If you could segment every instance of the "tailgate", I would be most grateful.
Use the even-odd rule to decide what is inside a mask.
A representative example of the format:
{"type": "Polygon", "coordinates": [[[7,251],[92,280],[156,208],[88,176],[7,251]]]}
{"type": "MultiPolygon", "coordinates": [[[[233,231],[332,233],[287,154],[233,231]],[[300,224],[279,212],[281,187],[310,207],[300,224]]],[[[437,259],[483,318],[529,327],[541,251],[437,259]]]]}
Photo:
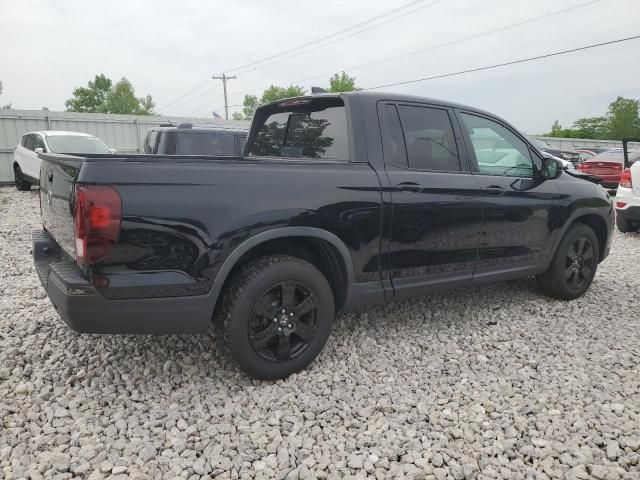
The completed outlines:
{"type": "Polygon", "coordinates": [[[42,160],[40,176],[40,202],[42,222],[44,227],[68,255],[74,257],[74,240],[73,207],[74,184],[83,162],[83,158],[67,156],[54,156],[44,154],[40,156],[42,160]]]}

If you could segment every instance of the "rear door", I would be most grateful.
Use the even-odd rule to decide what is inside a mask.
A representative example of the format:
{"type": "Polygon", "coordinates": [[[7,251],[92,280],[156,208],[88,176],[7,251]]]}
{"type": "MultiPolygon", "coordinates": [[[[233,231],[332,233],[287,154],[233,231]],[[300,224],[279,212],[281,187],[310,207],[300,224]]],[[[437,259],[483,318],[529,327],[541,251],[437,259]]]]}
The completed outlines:
{"type": "Polygon", "coordinates": [[[21,168],[23,173],[33,178],[38,178],[38,174],[35,170],[35,163],[34,159],[35,157],[34,147],[35,140],[36,134],[27,134],[24,144],[24,149],[21,149],[20,154],[20,158],[21,168]]]}
{"type": "Polygon", "coordinates": [[[464,150],[460,146],[460,133],[450,110],[438,106],[382,102],[377,105],[382,130],[385,168],[391,188],[392,209],[391,230],[385,265],[390,272],[396,300],[427,293],[438,289],[464,285],[470,282],[477,263],[478,236],[481,225],[480,191],[474,176],[470,173],[464,150]]]}
{"type": "MultiPolygon", "coordinates": [[[[40,171],[41,161],[37,154],[34,150],[33,152],[29,152],[29,167],[34,173],[34,178],[38,179],[40,176],[40,171]]],[[[45,153],[48,151],[45,142],[43,138],[40,134],[33,134],[33,150],[40,148],[45,153]]]]}
{"type": "Polygon", "coordinates": [[[556,224],[559,220],[558,204],[561,197],[554,180],[544,180],[537,174],[543,162],[518,133],[497,119],[471,112],[458,111],[458,116],[475,176],[483,192],[482,200],[483,220],[480,238],[478,268],[474,274],[474,279],[502,273],[506,276],[520,276],[523,269],[535,270],[546,263],[552,252],[552,245],[558,230],[556,224]]]}

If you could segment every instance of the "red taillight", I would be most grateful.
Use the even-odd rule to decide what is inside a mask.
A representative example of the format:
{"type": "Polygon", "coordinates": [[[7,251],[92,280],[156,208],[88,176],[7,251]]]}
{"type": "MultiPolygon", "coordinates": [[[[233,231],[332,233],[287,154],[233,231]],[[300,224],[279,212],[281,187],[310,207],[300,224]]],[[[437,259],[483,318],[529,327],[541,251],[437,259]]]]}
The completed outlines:
{"type": "Polygon", "coordinates": [[[619,208],[624,208],[627,204],[626,202],[616,201],[616,207],[619,208]]]}
{"type": "Polygon", "coordinates": [[[109,186],[75,185],[75,206],[74,229],[76,259],[79,264],[91,264],[105,257],[114,247],[118,239],[121,223],[121,197],[115,189],[109,186]]]}
{"type": "Polygon", "coordinates": [[[619,186],[621,187],[628,188],[632,188],[632,183],[631,172],[629,169],[625,169],[624,171],[623,169],[620,179],[619,186]]]}

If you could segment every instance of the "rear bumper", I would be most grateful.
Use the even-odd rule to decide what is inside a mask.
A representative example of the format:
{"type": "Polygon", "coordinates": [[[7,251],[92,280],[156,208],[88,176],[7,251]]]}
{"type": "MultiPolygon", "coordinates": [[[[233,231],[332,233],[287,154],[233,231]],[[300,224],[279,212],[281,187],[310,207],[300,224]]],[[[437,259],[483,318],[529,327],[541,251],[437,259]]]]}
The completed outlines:
{"type": "Polygon", "coordinates": [[[640,222],[640,206],[629,206],[623,209],[616,209],[616,214],[623,220],[638,222],[640,222]]]}
{"type": "Polygon", "coordinates": [[[615,199],[616,213],[622,220],[640,221],[640,197],[636,196],[631,188],[619,187],[615,199]],[[624,207],[619,207],[619,204],[624,204],[624,207]]]}
{"type": "Polygon", "coordinates": [[[213,311],[210,295],[178,297],[110,300],[101,295],[87,279],[74,261],[66,255],[51,236],[45,230],[32,232],[33,259],[40,281],[45,289],[50,300],[62,319],[72,330],[82,333],[150,333],[154,334],[177,333],[203,333],[207,331],[213,311]]]}

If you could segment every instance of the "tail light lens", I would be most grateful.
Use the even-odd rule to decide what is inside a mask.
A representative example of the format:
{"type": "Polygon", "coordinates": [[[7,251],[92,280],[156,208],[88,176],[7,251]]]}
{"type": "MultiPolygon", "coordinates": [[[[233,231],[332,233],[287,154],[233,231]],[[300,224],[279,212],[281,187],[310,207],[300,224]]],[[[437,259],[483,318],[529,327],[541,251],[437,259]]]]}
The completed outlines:
{"type": "Polygon", "coordinates": [[[622,172],[620,179],[619,186],[621,187],[628,188],[632,188],[632,184],[631,171],[628,169],[624,169],[622,172]]]}
{"type": "Polygon", "coordinates": [[[107,186],[85,185],[78,184],[75,188],[75,204],[74,229],[76,260],[79,264],[92,264],[108,255],[112,250],[117,242],[121,225],[121,198],[119,194],[113,187],[107,186]]]}

